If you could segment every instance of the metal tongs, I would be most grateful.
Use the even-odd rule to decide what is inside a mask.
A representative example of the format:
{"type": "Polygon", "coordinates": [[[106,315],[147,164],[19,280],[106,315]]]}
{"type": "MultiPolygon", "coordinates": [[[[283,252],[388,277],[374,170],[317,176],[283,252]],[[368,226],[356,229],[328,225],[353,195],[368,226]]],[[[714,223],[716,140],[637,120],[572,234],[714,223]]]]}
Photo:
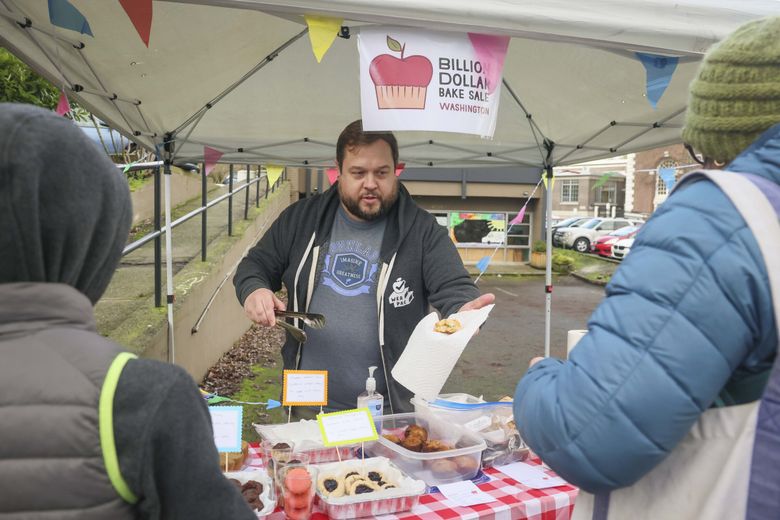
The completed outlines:
{"type": "Polygon", "coordinates": [[[287,322],[284,318],[296,318],[302,320],[305,325],[312,328],[319,329],[325,327],[325,318],[322,314],[275,310],[276,320],[276,324],[288,331],[295,340],[304,344],[307,340],[307,335],[303,330],[287,322]]]}

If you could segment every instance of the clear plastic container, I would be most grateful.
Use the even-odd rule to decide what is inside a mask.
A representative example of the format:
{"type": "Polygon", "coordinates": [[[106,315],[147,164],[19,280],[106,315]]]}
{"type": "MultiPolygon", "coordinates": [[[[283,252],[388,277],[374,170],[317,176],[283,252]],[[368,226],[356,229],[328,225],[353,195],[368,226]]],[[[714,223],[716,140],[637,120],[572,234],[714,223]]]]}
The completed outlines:
{"type": "Polygon", "coordinates": [[[292,423],[269,425],[252,424],[263,440],[261,446],[263,450],[262,457],[265,463],[267,456],[265,446],[283,442],[294,445],[296,453],[306,453],[310,464],[325,463],[354,458],[355,445],[332,447],[327,447],[322,444],[321,434],[317,425],[317,421],[309,421],[305,420],[297,423],[292,423]]]}
{"type": "Polygon", "coordinates": [[[477,476],[481,468],[482,453],[486,448],[486,442],[475,434],[457,425],[433,417],[415,413],[384,415],[378,419],[382,425],[382,435],[392,435],[403,440],[406,428],[415,424],[424,428],[427,432],[429,441],[435,440],[454,448],[445,451],[431,452],[412,451],[382,436],[377,441],[366,444],[366,450],[375,456],[385,457],[414,479],[422,480],[430,486],[472,479],[477,476]]]}
{"type": "MultiPolygon", "coordinates": [[[[530,450],[521,438],[514,425],[510,423],[513,417],[513,410],[511,404],[479,407],[468,409],[458,409],[436,406],[419,397],[415,396],[411,401],[415,408],[415,413],[427,417],[433,416],[444,421],[461,425],[468,430],[473,432],[484,440],[487,447],[482,460],[483,467],[489,467],[524,460],[528,457],[530,450]]],[[[440,394],[439,399],[449,400],[457,403],[478,404],[485,401],[468,394],[440,394]]]]}
{"type": "Polygon", "coordinates": [[[372,517],[409,511],[418,504],[420,496],[426,492],[426,484],[422,481],[413,479],[407,475],[385,458],[379,457],[373,457],[362,460],[352,460],[318,466],[319,479],[328,476],[338,476],[354,470],[365,475],[372,471],[379,471],[391,483],[397,487],[371,493],[349,496],[329,497],[324,495],[318,487],[317,493],[317,500],[320,510],[333,520],[345,520],[363,517],[372,517]]]}

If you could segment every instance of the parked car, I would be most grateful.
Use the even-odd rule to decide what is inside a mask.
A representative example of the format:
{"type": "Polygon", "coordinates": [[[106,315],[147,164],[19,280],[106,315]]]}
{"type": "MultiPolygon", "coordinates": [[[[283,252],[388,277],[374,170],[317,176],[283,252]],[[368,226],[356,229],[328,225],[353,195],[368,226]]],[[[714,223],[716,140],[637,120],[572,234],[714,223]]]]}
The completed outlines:
{"type": "Polygon", "coordinates": [[[573,218],[566,219],[560,222],[552,227],[553,243],[554,247],[559,247],[562,245],[556,242],[555,235],[557,230],[564,228],[569,228],[578,227],[586,223],[592,219],[592,217],[571,217],[573,218]]]}
{"type": "Polygon", "coordinates": [[[640,226],[628,226],[619,229],[599,238],[592,242],[591,247],[591,252],[606,257],[612,257],[612,249],[614,244],[619,240],[632,237],[638,232],[640,226]]]}
{"type": "Polygon", "coordinates": [[[577,227],[569,227],[558,229],[555,233],[553,239],[554,245],[558,245],[564,247],[572,248],[579,252],[584,253],[589,251],[591,243],[600,237],[621,228],[638,224],[637,221],[621,218],[594,218],[577,227]]]}
{"type": "Polygon", "coordinates": [[[612,250],[612,254],[614,258],[621,260],[625,258],[628,254],[635,240],[632,236],[631,238],[622,239],[618,241],[613,245],[612,250]]]}

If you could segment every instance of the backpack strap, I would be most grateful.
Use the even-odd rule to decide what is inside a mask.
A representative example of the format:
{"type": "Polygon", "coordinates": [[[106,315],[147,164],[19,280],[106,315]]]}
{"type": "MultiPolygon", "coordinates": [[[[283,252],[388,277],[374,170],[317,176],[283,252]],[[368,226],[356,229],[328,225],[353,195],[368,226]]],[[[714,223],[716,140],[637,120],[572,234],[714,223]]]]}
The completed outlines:
{"type": "MultiPolygon", "coordinates": [[[[713,182],[727,195],[746,222],[758,244],[768,276],[774,309],[776,327],[780,327],[780,221],[780,185],[755,175],[713,170],[702,170],[686,176],[682,185],[697,179],[705,178],[713,182]]],[[[746,515],[747,519],[762,519],[775,517],[780,509],[780,361],[780,356],[776,356],[767,384],[760,402],[751,464],[746,515]]]]}
{"type": "Polygon", "coordinates": [[[124,479],[121,473],[115,443],[113,424],[113,401],[120,376],[127,362],[138,356],[127,352],[119,353],[111,364],[105,376],[99,400],[99,425],[101,448],[108,477],[112,485],[122,499],[130,504],[135,504],[138,500],[124,479]]]}

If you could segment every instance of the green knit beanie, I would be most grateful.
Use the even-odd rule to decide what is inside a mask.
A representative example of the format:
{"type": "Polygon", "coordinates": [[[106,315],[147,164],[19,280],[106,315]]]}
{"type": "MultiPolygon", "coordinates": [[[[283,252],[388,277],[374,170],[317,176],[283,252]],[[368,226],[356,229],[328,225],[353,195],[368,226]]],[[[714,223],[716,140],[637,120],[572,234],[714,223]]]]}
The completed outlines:
{"type": "Polygon", "coordinates": [[[691,84],[685,124],[682,133],[683,140],[707,158],[726,163],[731,161],[770,127],[780,122],[780,15],[746,23],[708,51],[699,69],[698,74],[691,84]]]}

